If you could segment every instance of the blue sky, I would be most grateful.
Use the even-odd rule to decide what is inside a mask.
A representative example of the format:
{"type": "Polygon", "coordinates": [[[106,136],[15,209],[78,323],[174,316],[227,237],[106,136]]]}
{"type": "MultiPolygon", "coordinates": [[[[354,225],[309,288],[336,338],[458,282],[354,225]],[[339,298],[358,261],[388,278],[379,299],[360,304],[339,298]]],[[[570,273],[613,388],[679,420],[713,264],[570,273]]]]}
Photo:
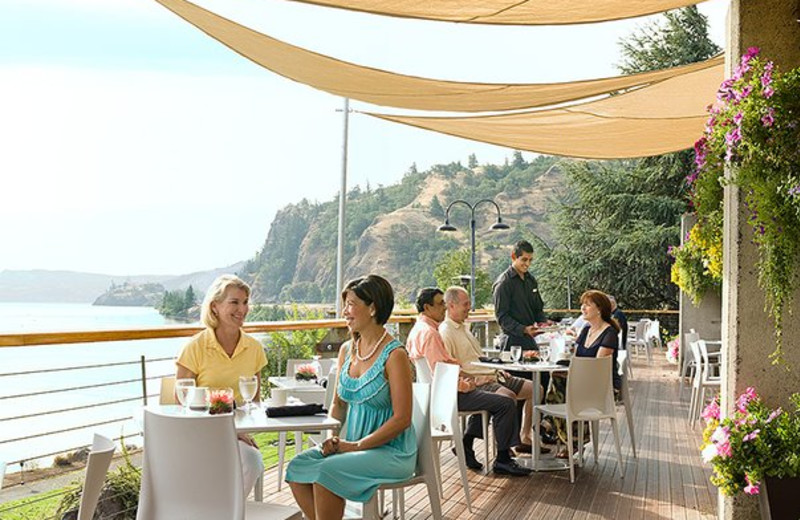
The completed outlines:
{"type": "MultiPolygon", "coordinates": [[[[301,199],[330,200],[338,191],[341,154],[341,99],[274,75],[233,53],[151,0],[0,0],[0,170],[5,194],[0,209],[0,269],[65,269],[113,274],[176,274],[218,267],[249,258],[262,245],[276,209],[301,199]]],[[[455,80],[530,82],[562,81],[616,75],[614,65],[619,59],[617,42],[648,19],[569,27],[483,27],[385,18],[275,0],[198,0],[198,4],[274,37],[342,59],[404,73],[455,80]]],[[[414,161],[420,168],[477,154],[479,162],[501,162],[512,151],[355,116],[351,118],[349,185],[395,183],[414,161]]],[[[710,17],[712,37],[722,45],[726,1],[712,0],[699,8],[710,17]]],[[[375,108],[354,102],[353,108],[375,108]]]]}

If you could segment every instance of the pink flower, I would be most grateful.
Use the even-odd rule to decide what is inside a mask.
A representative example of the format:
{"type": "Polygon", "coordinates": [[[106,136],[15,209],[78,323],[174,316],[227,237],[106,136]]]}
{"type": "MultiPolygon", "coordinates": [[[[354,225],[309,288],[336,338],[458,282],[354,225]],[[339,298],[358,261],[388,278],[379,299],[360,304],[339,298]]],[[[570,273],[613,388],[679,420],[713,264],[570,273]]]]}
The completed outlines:
{"type": "Polygon", "coordinates": [[[761,118],[762,125],[765,127],[769,127],[773,126],[774,122],[774,118],[775,112],[773,107],[769,107],[766,114],[761,118]]]}
{"type": "Polygon", "coordinates": [[[771,87],[766,87],[763,91],[764,97],[768,99],[772,97],[774,94],[774,89],[770,86],[771,87]]]}
{"type": "Polygon", "coordinates": [[[734,116],[733,121],[736,125],[740,127],[743,119],[743,113],[741,112],[739,112],[734,116]]]}
{"type": "Polygon", "coordinates": [[[726,441],[717,445],[717,449],[718,455],[724,458],[730,458],[733,454],[732,448],[730,442],[726,441]]]}
{"type": "Polygon", "coordinates": [[[725,136],[726,145],[729,147],[733,146],[741,140],[741,132],[739,128],[735,128],[728,131],[725,136]]]}
{"type": "Polygon", "coordinates": [[[755,495],[759,494],[760,489],[758,483],[754,483],[750,480],[749,475],[745,475],[745,479],[747,484],[744,489],[744,492],[749,495],[755,495]]]}
{"type": "Polygon", "coordinates": [[[737,400],[736,403],[737,410],[743,413],[746,413],[748,404],[753,401],[758,399],[758,395],[753,387],[748,387],[743,394],[740,395],[737,400]]]}
{"type": "Polygon", "coordinates": [[[743,438],[743,442],[748,442],[756,438],[760,432],[760,429],[755,429],[750,433],[744,436],[743,438]]]}
{"type": "Polygon", "coordinates": [[[782,410],[783,409],[779,408],[775,410],[770,414],[765,422],[769,423],[777,417],[782,413],[782,410]]]}
{"type": "Polygon", "coordinates": [[[701,417],[707,422],[711,420],[720,420],[720,409],[718,399],[715,397],[704,409],[701,414],[701,417]]]}

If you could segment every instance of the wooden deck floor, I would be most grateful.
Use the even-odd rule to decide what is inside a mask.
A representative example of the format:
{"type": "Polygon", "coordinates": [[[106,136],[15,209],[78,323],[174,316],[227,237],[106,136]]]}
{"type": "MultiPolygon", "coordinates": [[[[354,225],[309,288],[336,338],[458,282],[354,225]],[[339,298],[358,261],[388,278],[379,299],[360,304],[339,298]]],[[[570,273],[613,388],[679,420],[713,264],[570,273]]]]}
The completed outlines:
{"type": "MultiPolygon", "coordinates": [[[[710,469],[701,465],[698,449],[701,439],[700,425],[693,431],[687,424],[687,391],[682,402],[678,398],[678,382],[676,368],[657,358],[651,367],[642,360],[634,360],[634,379],[631,383],[638,457],[633,459],[624,415],[620,415],[623,456],[626,466],[624,478],[616,471],[616,458],[611,431],[606,421],[601,427],[599,464],[595,466],[590,457],[583,468],[576,468],[576,483],[570,484],[568,471],[534,473],[531,477],[510,478],[469,472],[473,511],[468,511],[459,480],[455,457],[446,448],[442,454],[444,493],[442,500],[444,517],[448,519],[589,519],[593,518],[650,519],[716,519],[716,489],[709,483],[710,469]]],[[[406,491],[406,519],[419,520],[432,518],[426,490],[422,485],[406,491]]],[[[293,501],[287,486],[277,492],[275,468],[265,474],[265,501],[292,505],[293,501]]],[[[481,457],[482,449],[476,442],[476,453],[481,457]]]]}

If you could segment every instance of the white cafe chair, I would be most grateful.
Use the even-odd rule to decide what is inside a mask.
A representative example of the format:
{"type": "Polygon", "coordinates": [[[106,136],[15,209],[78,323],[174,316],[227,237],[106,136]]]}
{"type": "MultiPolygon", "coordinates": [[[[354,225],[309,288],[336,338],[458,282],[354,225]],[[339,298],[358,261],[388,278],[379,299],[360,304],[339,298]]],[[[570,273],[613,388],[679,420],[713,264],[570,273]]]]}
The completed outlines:
{"type": "Polygon", "coordinates": [[[275,520],[302,519],[301,511],[294,507],[245,501],[242,470],[233,414],[190,416],[163,414],[152,410],[144,409],[144,448],[141,484],[137,520],[174,520],[181,519],[204,520],[275,520]]]}
{"type": "MultiPolygon", "coordinates": [[[[540,414],[551,415],[565,418],[568,438],[567,445],[570,474],[570,481],[574,483],[574,461],[572,423],[591,422],[592,430],[592,440],[595,464],[598,462],[598,445],[599,441],[598,428],[599,420],[606,419],[610,420],[615,441],[620,477],[624,477],[624,466],[620,446],[619,430],[616,418],[616,407],[614,402],[612,376],[612,356],[596,358],[573,357],[568,372],[566,395],[566,404],[547,404],[534,406],[534,423],[536,427],[534,438],[533,457],[534,467],[538,466],[540,437],[540,414]]],[[[578,440],[579,462],[583,464],[583,428],[579,427],[580,436],[578,440]]]]}
{"type": "MultiPolygon", "coordinates": [[[[480,415],[482,420],[482,425],[484,452],[484,474],[488,474],[490,461],[489,456],[490,445],[489,438],[489,412],[485,410],[477,411],[458,411],[458,416],[461,421],[460,430],[463,432],[466,428],[466,422],[468,417],[474,414],[480,415]]],[[[414,362],[417,375],[417,382],[423,383],[432,384],[433,377],[427,360],[424,357],[415,359],[414,362]]],[[[458,440],[463,449],[463,443],[459,438],[458,440]]]]}
{"type": "Polygon", "coordinates": [[[693,428],[695,422],[700,419],[703,407],[705,405],[706,391],[710,390],[717,393],[721,390],[721,377],[715,372],[715,365],[710,363],[707,346],[705,340],[699,340],[692,343],[690,346],[698,367],[695,373],[693,380],[688,419],[693,428]]]}
{"type": "Polygon", "coordinates": [[[629,354],[626,350],[618,351],[618,370],[621,380],[620,396],[621,404],[625,411],[628,430],[631,441],[632,452],[635,459],[637,456],[634,430],[633,409],[633,405],[630,394],[627,366],[630,365],[629,354]]]}
{"type": "Polygon", "coordinates": [[[681,354],[683,358],[681,371],[679,381],[679,399],[682,399],[682,395],[685,384],[685,379],[688,377],[691,381],[693,379],[698,367],[697,363],[691,350],[691,343],[695,342],[699,340],[699,334],[694,329],[690,329],[690,332],[684,334],[684,342],[681,346],[681,354]]]}
{"type": "Polygon", "coordinates": [[[643,350],[647,358],[648,363],[652,362],[650,348],[650,344],[647,335],[650,326],[649,324],[649,320],[644,319],[634,324],[633,335],[628,335],[628,343],[626,347],[631,356],[638,355],[639,349],[643,350]]]}
{"type": "Polygon", "coordinates": [[[457,405],[458,379],[460,369],[458,365],[440,362],[435,366],[431,391],[431,418],[432,438],[435,448],[433,452],[437,479],[440,487],[440,495],[444,495],[440,458],[441,454],[441,443],[448,441],[453,441],[457,456],[461,480],[468,509],[472,512],[471,498],[464,449],[459,421],[457,405]]]}
{"type": "Polygon", "coordinates": [[[364,520],[377,520],[382,517],[379,513],[378,496],[381,491],[398,491],[398,506],[401,520],[404,520],[404,488],[424,483],[427,489],[434,520],[443,520],[439,491],[439,486],[436,481],[436,473],[433,456],[433,444],[431,436],[430,419],[430,386],[423,383],[413,383],[413,413],[412,422],[414,426],[416,436],[418,453],[415,473],[408,481],[392,484],[383,484],[369,501],[364,504],[363,511],[364,520]]]}
{"type": "Polygon", "coordinates": [[[95,512],[102,489],[105,483],[107,474],[115,449],[115,445],[113,441],[101,435],[94,434],[92,446],[88,457],[84,482],[78,513],[77,520],[92,520],[95,512]]]}

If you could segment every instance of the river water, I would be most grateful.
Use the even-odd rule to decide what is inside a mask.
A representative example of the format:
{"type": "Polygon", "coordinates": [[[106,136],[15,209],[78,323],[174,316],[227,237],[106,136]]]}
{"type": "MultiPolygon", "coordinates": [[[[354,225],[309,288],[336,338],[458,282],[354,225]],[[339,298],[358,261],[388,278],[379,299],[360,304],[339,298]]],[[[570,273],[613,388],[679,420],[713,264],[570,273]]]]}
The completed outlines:
{"type": "MultiPolygon", "coordinates": [[[[186,337],[165,339],[50,346],[0,348],[0,461],[16,461],[22,459],[33,459],[42,454],[64,451],[91,443],[93,431],[112,437],[129,436],[139,429],[138,423],[131,420],[39,437],[19,439],[43,432],[55,431],[132,415],[143,403],[139,400],[67,412],[61,412],[34,417],[11,418],[114,400],[142,397],[141,370],[138,361],[142,355],[149,359],[165,357],[173,358],[186,341],[186,337]],[[125,384],[20,397],[13,396],[79,386],[84,386],[128,379],[137,381],[125,384]],[[38,371],[58,368],[131,361],[138,362],[130,365],[26,374],[22,372],[38,371]]],[[[136,307],[101,307],[88,304],[4,303],[0,304],[0,333],[112,329],[162,326],[169,323],[154,308],[136,307]]],[[[148,364],[147,376],[174,374],[174,362],[170,360],[148,364]]],[[[148,393],[158,392],[159,381],[148,382],[148,393]]],[[[44,466],[51,462],[50,456],[33,463],[44,466]]],[[[19,470],[19,463],[8,467],[7,472],[19,470]]],[[[140,443],[139,437],[130,437],[130,443],[140,443]]]]}

